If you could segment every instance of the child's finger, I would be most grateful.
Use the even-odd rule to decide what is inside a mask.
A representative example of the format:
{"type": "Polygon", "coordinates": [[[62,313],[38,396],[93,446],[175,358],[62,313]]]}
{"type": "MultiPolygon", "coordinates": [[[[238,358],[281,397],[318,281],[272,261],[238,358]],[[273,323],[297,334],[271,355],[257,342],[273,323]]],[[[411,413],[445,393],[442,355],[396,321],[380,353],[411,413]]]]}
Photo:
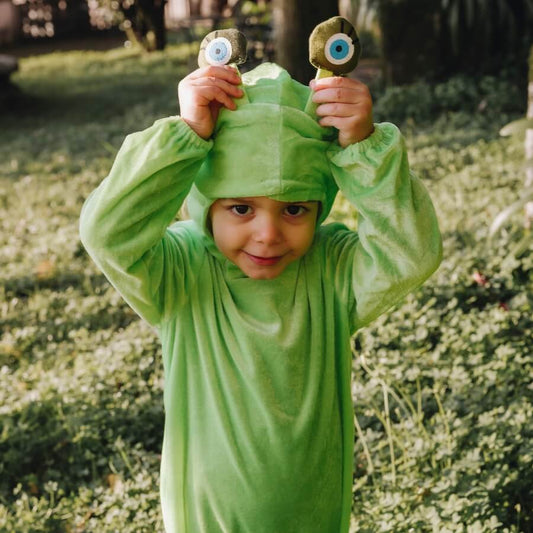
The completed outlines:
{"type": "Polygon", "coordinates": [[[345,77],[337,76],[331,76],[322,78],[311,80],[309,84],[312,90],[319,90],[327,88],[349,88],[366,87],[366,85],[360,81],[355,79],[345,77]]]}
{"type": "Polygon", "coordinates": [[[357,119],[354,117],[338,117],[329,115],[319,119],[319,124],[324,127],[335,127],[339,132],[339,144],[343,147],[347,146],[365,139],[374,132],[374,128],[371,116],[369,116],[364,120],[357,119]]]}
{"type": "Polygon", "coordinates": [[[198,89],[198,95],[199,99],[207,104],[208,102],[216,101],[228,108],[233,110],[237,107],[232,97],[225,91],[221,88],[215,85],[209,86],[203,86],[198,89]]]}
{"type": "Polygon", "coordinates": [[[350,121],[347,117],[338,117],[330,115],[321,118],[319,121],[319,125],[326,127],[334,127],[340,131],[344,131],[353,127],[352,123],[350,121]]]}
{"type": "Polygon", "coordinates": [[[333,103],[354,104],[365,99],[365,95],[358,91],[338,89],[325,89],[316,92],[312,97],[312,101],[318,104],[325,103],[333,103]]]}
{"type": "Polygon", "coordinates": [[[356,80],[338,77],[326,78],[316,80],[310,84],[313,91],[312,101],[318,104],[325,103],[344,103],[348,104],[362,102],[371,102],[372,100],[368,87],[363,83],[356,80]]]}
{"type": "Polygon", "coordinates": [[[316,114],[321,117],[325,116],[346,117],[353,117],[358,111],[360,107],[356,104],[334,103],[326,103],[319,105],[316,109],[316,114]]]}
{"type": "Polygon", "coordinates": [[[206,66],[198,69],[189,74],[185,79],[194,80],[205,78],[218,78],[233,84],[241,84],[241,79],[236,69],[229,66],[206,66]]]}
{"type": "Polygon", "coordinates": [[[190,80],[190,87],[197,87],[198,89],[212,87],[216,87],[220,89],[226,93],[231,95],[235,97],[239,97],[243,95],[243,92],[241,88],[223,79],[211,76],[190,80]]]}

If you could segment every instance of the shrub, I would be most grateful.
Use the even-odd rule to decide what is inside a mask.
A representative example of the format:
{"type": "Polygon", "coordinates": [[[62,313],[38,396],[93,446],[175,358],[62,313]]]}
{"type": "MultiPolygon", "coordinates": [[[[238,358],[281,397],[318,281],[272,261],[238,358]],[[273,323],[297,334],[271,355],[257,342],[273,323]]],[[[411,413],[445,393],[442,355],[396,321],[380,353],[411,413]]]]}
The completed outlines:
{"type": "MultiPolygon", "coordinates": [[[[445,123],[451,120],[457,120],[457,115],[463,122],[462,127],[468,127],[473,123],[483,124],[485,129],[489,127],[492,134],[496,135],[499,128],[513,117],[524,113],[526,102],[525,89],[516,86],[512,81],[489,76],[478,79],[461,75],[444,82],[432,85],[422,81],[402,87],[388,87],[380,94],[376,94],[375,114],[378,119],[425,128],[439,121],[439,129],[443,129],[440,119],[445,123]]],[[[446,129],[451,126],[443,125],[446,129]]]]}

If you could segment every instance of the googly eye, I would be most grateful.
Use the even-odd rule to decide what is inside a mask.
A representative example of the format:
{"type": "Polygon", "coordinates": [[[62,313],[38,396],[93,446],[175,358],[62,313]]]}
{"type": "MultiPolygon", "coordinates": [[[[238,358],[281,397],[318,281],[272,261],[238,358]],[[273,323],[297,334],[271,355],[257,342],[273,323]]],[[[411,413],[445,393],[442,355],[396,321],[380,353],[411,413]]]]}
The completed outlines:
{"type": "Polygon", "coordinates": [[[341,65],[347,63],[353,57],[355,49],[352,39],[347,35],[343,33],[336,33],[327,40],[324,51],[326,57],[329,62],[335,65],[341,65]]]}
{"type": "Polygon", "coordinates": [[[198,63],[199,67],[218,66],[232,64],[238,65],[244,63],[246,60],[247,43],[246,38],[242,33],[235,29],[227,29],[223,30],[215,30],[206,35],[200,44],[198,59],[198,63]]]}
{"type": "Polygon", "coordinates": [[[205,50],[205,57],[207,62],[211,65],[224,65],[229,63],[233,53],[231,44],[229,40],[223,37],[218,37],[209,42],[205,50]]]}

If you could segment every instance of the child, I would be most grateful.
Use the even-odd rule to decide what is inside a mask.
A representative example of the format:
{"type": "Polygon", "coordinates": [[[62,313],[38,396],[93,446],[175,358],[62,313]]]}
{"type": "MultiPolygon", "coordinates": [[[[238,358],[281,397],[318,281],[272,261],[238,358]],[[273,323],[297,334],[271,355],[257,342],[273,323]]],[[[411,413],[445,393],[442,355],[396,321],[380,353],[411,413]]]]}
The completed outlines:
{"type": "Polygon", "coordinates": [[[126,139],[109,175],[87,201],[81,215],[81,237],[95,262],[134,309],[158,330],[163,344],[165,421],[161,474],[161,499],[167,533],[347,533],[350,519],[354,439],[351,388],[351,336],[420,284],[439,266],[442,246],[433,206],[422,184],[410,174],[402,136],[392,124],[373,124],[371,98],[366,87],[353,79],[332,77],[311,82],[317,117],[304,112],[310,91],[274,64],[264,64],[240,78],[230,66],[207,66],[192,73],[179,84],[181,117],[169,117],[126,139]],[[357,233],[340,224],[321,225],[331,209],[338,187],[360,213],[357,233]],[[171,224],[186,197],[192,220],[171,224]]]}

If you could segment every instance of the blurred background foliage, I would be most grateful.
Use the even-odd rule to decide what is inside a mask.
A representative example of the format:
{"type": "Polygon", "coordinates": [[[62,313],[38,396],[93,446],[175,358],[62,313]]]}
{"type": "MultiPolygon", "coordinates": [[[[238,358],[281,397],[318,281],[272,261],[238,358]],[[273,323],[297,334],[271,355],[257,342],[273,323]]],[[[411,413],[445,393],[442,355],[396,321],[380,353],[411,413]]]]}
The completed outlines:
{"type": "Polygon", "coordinates": [[[218,26],[222,20],[245,27],[259,26],[263,33],[261,42],[272,40],[272,30],[280,62],[294,72],[306,73],[307,60],[305,42],[312,28],[319,22],[340,12],[352,20],[364,37],[366,57],[380,57],[387,82],[396,84],[411,83],[420,79],[441,80],[457,73],[505,75],[524,68],[532,41],[533,25],[533,0],[346,0],[334,1],[312,0],[12,0],[0,0],[7,17],[7,4],[11,5],[12,30],[9,39],[5,30],[3,39],[0,29],[0,43],[26,36],[43,38],[95,30],[109,30],[117,26],[126,32],[128,40],[139,44],[147,50],[159,50],[165,48],[167,30],[186,32],[218,26]]]}
{"type": "MultiPolygon", "coordinates": [[[[311,13],[340,12],[355,22],[363,43],[363,59],[353,75],[369,84],[375,102],[375,120],[396,122],[406,135],[411,165],[427,186],[436,205],[444,240],[444,261],[437,274],[393,310],[354,337],[355,469],[351,533],[387,531],[398,533],[533,533],[533,243],[527,209],[531,195],[533,102],[528,107],[528,51],[532,43],[531,0],[376,0],[309,2],[246,1],[212,2],[207,0],[165,4],[164,50],[157,49],[155,36],[128,9],[145,9],[135,0],[130,4],[60,0],[0,0],[0,15],[17,13],[19,33],[14,36],[0,24],[3,51],[20,59],[10,87],[0,81],[0,147],[0,531],[23,533],[150,533],[162,531],[158,491],[163,416],[161,352],[156,334],[127,307],[86,255],[77,237],[80,205],[108,171],[125,135],[177,112],[176,83],[195,66],[198,42],[211,28],[236,25],[249,37],[251,65],[279,57],[306,82],[312,74],[302,58],[306,38],[291,29],[311,13]],[[286,31],[284,47],[296,53],[279,55],[281,33],[286,31]]],[[[339,196],[331,217],[356,229],[357,213],[339,196]]]]}

